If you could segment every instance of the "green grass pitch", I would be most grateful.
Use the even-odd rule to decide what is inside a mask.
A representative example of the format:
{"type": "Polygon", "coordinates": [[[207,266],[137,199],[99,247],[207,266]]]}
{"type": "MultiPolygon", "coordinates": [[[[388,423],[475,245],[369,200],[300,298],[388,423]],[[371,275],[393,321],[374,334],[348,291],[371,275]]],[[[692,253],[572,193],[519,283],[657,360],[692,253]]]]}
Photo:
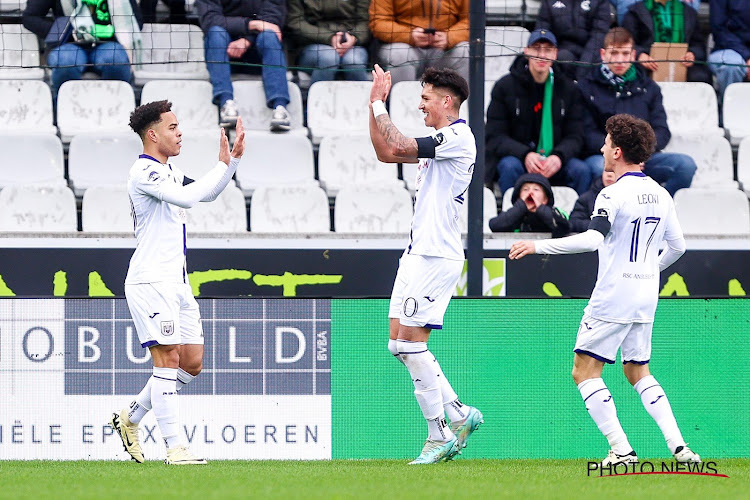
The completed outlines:
{"type": "Polygon", "coordinates": [[[246,498],[302,498],[306,500],[321,498],[437,499],[480,498],[660,498],[714,498],[721,499],[750,498],[750,458],[716,460],[717,472],[730,478],[683,475],[655,475],[607,477],[587,476],[585,460],[477,460],[465,459],[429,466],[409,466],[402,460],[266,461],[212,461],[206,466],[167,467],[157,460],[140,464],[128,462],[100,461],[56,462],[48,461],[0,461],[0,498],[97,498],[116,499],[152,498],[209,499],[246,498]]]}

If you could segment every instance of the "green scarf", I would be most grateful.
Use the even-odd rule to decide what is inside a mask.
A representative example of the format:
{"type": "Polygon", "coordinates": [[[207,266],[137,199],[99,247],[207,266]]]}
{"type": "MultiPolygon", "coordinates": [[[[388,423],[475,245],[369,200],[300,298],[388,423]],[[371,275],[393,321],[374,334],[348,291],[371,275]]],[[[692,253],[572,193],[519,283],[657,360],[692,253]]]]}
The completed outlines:
{"type": "Polygon", "coordinates": [[[662,5],[654,0],[644,0],[644,6],[648,9],[652,16],[654,27],[654,42],[679,43],[685,43],[684,22],[684,6],[682,0],[667,0],[666,4],[662,5]]]}
{"type": "Polygon", "coordinates": [[[619,91],[622,90],[626,83],[634,81],[637,77],[637,71],[632,63],[627,71],[622,76],[618,76],[613,73],[607,64],[601,64],[601,72],[604,78],[614,87],[619,91]]]}
{"type": "Polygon", "coordinates": [[[545,156],[549,156],[554,147],[553,119],[552,116],[552,103],[554,79],[554,75],[551,67],[549,75],[545,83],[540,134],[538,144],[537,153],[545,156]]]}

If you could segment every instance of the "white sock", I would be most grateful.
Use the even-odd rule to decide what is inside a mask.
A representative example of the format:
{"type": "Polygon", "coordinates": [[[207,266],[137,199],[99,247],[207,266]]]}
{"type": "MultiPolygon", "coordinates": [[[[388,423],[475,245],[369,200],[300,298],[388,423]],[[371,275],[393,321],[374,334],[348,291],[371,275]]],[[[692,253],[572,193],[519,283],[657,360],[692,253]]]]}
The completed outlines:
{"type": "Polygon", "coordinates": [[[663,389],[652,375],[648,375],[637,382],[633,387],[639,395],[644,406],[647,411],[656,422],[663,434],[671,453],[675,453],[676,448],[686,445],[678,427],[669,402],[663,389]]]}
{"type": "Polygon", "coordinates": [[[134,424],[139,424],[142,419],[152,408],[151,399],[151,389],[153,377],[150,377],[141,391],[131,403],[128,415],[130,422],[134,424]]]}
{"type": "Polygon", "coordinates": [[[178,434],[179,430],[178,421],[178,413],[176,383],[178,369],[174,368],[170,368],[154,367],[151,388],[151,399],[156,420],[167,448],[172,448],[182,444],[178,434]]]}
{"type": "Polygon", "coordinates": [[[428,349],[425,342],[411,342],[398,339],[397,343],[400,356],[411,375],[415,388],[414,392],[424,417],[428,421],[429,439],[440,441],[446,441],[453,438],[453,434],[445,422],[441,386],[438,376],[439,366],[435,358],[428,349]]]}
{"type": "Polygon", "coordinates": [[[181,368],[178,368],[177,374],[176,387],[176,391],[179,392],[197,376],[192,375],[181,368]]]}
{"type": "Polygon", "coordinates": [[[595,378],[586,380],[577,385],[589,413],[599,429],[607,439],[612,450],[619,455],[625,455],[633,451],[622,428],[618,418],[615,405],[610,392],[602,378],[595,378]]]}
{"type": "Polygon", "coordinates": [[[434,359],[440,385],[444,409],[451,422],[462,421],[467,417],[469,411],[469,407],[461,403],[443,371],[439,363],[436,359],[434,359]]]}
{"type": "Polygon", "coordinates": [[[403,364],[403,361],[400,356],[398,352],[397,341],[396,339],[389,339],[388,344],[388,349],[395,358],[403,364]]]}

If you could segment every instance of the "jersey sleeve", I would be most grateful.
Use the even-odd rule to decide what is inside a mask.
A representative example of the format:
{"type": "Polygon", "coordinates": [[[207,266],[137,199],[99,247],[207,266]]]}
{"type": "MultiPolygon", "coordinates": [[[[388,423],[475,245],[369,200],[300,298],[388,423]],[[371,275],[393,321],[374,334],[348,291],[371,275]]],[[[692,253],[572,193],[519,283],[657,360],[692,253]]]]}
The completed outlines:
{"type": "Polygon", "coordinates": [[[465,139],[452,127],[445,127],[438,130],[433,134],[429,136],[416,139],[418,147],[418,158],[431,158],[439,160],[454,158],[460,156],[464,148],[461,142],[465,139]]]}
{"type": "Polygon", "coordinates": [[[136,178],[135,187],[136,190],[159,199],[159,189],[162,183],[168,180],[166,172],[163,165],[158,165],[152,163],[142,170],[136,178]]]}
{"type": "Polygon", "coordinates": [[[619,204],[617,202],[613,193],[605,188],[597,196],[594,206],[593,212],[591,217],[593,222],[598,217],[604,217],[610,226],[613,224],[617,213],[619,204]]]}
{"type": "Polygon", "coordinates": [[[680,225],[672,199],[670,197],[669,201],[670,203],[669,212],[667,216],[665,231],[664,236],[664,240],[671,241],[684,239],[683,232],[680,225]]]}

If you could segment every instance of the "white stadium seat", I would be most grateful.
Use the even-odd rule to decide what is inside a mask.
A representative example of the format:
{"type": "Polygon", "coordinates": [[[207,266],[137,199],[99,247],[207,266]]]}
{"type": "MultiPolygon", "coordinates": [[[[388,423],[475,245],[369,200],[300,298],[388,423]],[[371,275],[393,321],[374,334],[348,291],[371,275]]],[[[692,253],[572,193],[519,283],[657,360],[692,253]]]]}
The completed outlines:
{"type": "Polygon", "coordinates": [[[697,169],[690,187],[694,188],[721,187],[736,188],[734,177],[732,152],[730,143],[722,136],[716,135],[673,135],[664,152],[683,153],[691,156],[697,165],[697,169]]]}
{"type": "Polygon", "coordinates": [[[197,79],[206,81],[209,77],[205,62],[204,38],[202,30],[197,26],[185,24],[150,24],[146,23],[141,30],[141,38],[142,42],[140,60],[141,65],[134,68],[135,84],[141,86],[151,80],[172,80],[176,79],[191,80],[197,79]]]}
{"type": "Polygon", "coordinates": [[[238,183],[246,195],[251,194],[253,190],[260,186],[271,185],[318,184],[315,179],[313,147],[308,138],[301,135],[279,134],[259,135],[251,134],[246,136],[245,147],[246,154],[242,158],[237,170],[236,177],[238,183]]]}
{"type": "Polygon", "coordinates": [[[44,79],[44,71],[40,66],[40,55],[38,37],[20,24],[0,24],[0,79],[44,79]]]}
{"type": "Polygon", "coordinates": [[[0,187],[11,185],[22,184],[65,185],[63,147],[58,137],[50,134],[36,134],[28,132],[22,133],[0,133],[0,187]]]}
{"type": "Polygon", "coordinates": [[[85,190],[92,186],[103,185],[126,185],[130,168],[142,152],[143,145],[138,135],[131,131],[126,132],[103,134],[90,132],[76,135],[71,141],[68,154],[68,177],[77,196],[81,196],[85,190]]]}
{"type": "Polygon", "coordinates": [[[674,135],[686,135],[691,134],[724,136],[723,128],[719,127],[718,104],[714,88],[710,84],[699,82],[659,82],[663,98],[663,103],[667,116],[667,121],[670,132],[674,135]]]}
{"type": "Polygon", "coordinates": [[[162,100],[169,100],[172,104],[172,110],[175,114],[181,131],[198,130],[214,130],[219,124],[219,114],[218,107],[212,103],[212,86],[210,82],[193,80],[154,80],[146,83],[143,87],[141,97],[141,104],[162,100]]]}
{"type": "Polygon", "coordinates": [[[729,134],[730,141],[733,146],[739,145],[740,141],[746,136],[750,135],[750,125],[748,122],[748,116],[750,116],[750,82],[741,82],[729,85],[725,91],[723,101],[723,121],[724,127],[729,134]]]}
{"type": "Polygon", "coordinates": [[[746,193],[750,193],[750,137],[746,137],[742,141],[739,146],[737,160],[737,177],[746,193]]]}
{"type": "Polygon", "coordinates": [[[391,185],[359,185],[345,187],[341,189],[336,197],[334,214],[335,226],[335,232],[340,233],[409,233],[413,210],[412,199],[409,193],[405,188],[391,185]]]}
{"type": "Polygon", "coordinates": [[[433,133],[435,129],[424,124],[424,116],[419,108],[422,86],[419,81],[401,81],[393,85],[390,95],[389,108],[389,112],[391,119],[398,129],[407,137],[424,137],[433,133]]]}
{"type": "Polygon", "coordinates": [[[199,203],[187,210],[187,221],[186,226],[188,233],[243,233],[247,231],[247,215],[244,194],[231,182],[214,201],[199,203]]]}
{"type": "MultiPolygon", "coordinates": [[[[248,133],[260,132],[266,134],[270,134],[270,126],[273,110],[267,107],[265,93],[262,81],[247,80],[233,81],[234,96],[244,127],[248,133]]],[[[288,90],[290,98],[290,102],[287,108],[290,116],[291,134],[301,134],[307,137],[308,131],[303,125],[304,116],[302,96],[299,88],[294,82],[288,82],[288,90]]]]}
{"type": "Polygon", "coordinates": [[[7,13],[22,13],[26,6],[26,0],[0,0],[0,12],[7,13]]]}
{"type": "MultiPolygon", "coordinates": [[[[483,189],[483,233],[490,233],[489,220],[497,215],[497,201],[493,192],[489,188],[485,187],[483,189]]],[[[467,195],[459,213],[459,224],[463,233],[468,232],[468,197],[467,195]]]]}
{"type": "Polygon", "coordinates": [[[13,232],[77,232],[77,216],[75,196],[68,186],[14,185],[7,186],[0,191],[0,231],[13,232]]]}
{"type": "Polygon", "coordinates": [[[364,184],[397,183],[404,185],[398,178],[397,165],[384,163],[378,160],[369,135],[332,135],[324,137],[320,144],[318,159],[318,165],[319,179],[329,196],[335,196],[339,189],[347,185],[364,184]]]}
{"type": "Polygon", "coordinates": [[[687,188],[676,192],[674,198],[676,212],[684,233],[688,235],[728,235],[745,236],[750,234],[750,209],[747,196],[744,192],[737,189],[709,189],[687,188]]]}
{"type": "MultiPolygon", "coordinates": [[[[174,157],[168,158],[168,163],[177,167],[188,177],[194,179],[200,178],[217,164],[220,144],[220,129],[217,125],[213,130],[189,130],[183,133],[180,154],[174,157]]],[[[246,154],[249,152],[246,147],[246,154]]]]}
{"type": "Polygon", "coordinates": [[[130,114],[135,109],[135,98],[132,86],[128,82],[108,80],[72,80],[64,83],[60,88],[57,99],[57,121],[63,142],[69,142],[74,135],[85,132],[97,132],[128,131],[130,114]]]}
{"type": "Polygon", "coordinates": [[[260,187],[253,192],[250,207],[250,226],[252,232],[267,233],[325,233],[330,231],[330,215],[328,199],[324,191],[318,186],[310,184],[294,186],[268,186],[260,187]]]}
{"type": "Polygon", "coordinates": [[[38,80],[0,80],[0,131],[31,131],[37,133],[44,133],[57,134],[57,129],[53,124],[53,114],[52,97],[50,89],[45,82],[38,80]]]}
{"type": "Polygon", "coordinates": [[[357,134],[368,133],[369,127],[369,95],[372,83],[367,81],[319,81],[310,86],[308,95],[307,106],[307,121],[314,144],[319,144],[322,137],[328,135],[357,134]]]}
{"type": "Polygon", "coordinates": [[[134,235],[134,225],[131,214],[131,207],[126,182],[117,185],[99,186],[94,185],[88,188],[83,195],[82,204],[82,230],[86,232],[107,233],[129,233],[134,235]]]}
{"type": "Polygon", "coordinates": [[[530,33],[526,28],[515,26],[490,26],[485,29],[485,80],[494,82],[509,72],[511,66],[517,55],[521,54],[528,40],[530,33]]]}

